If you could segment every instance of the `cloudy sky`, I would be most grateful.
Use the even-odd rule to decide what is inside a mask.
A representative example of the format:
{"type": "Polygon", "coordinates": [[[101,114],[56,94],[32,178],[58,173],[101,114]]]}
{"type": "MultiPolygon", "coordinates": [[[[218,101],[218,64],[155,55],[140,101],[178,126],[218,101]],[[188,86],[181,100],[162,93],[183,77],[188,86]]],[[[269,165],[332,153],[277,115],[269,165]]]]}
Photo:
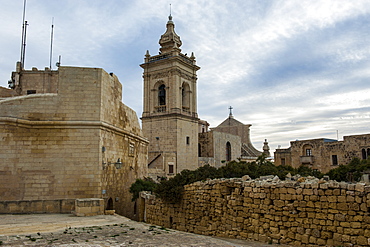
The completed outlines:
{"type": "MultiPolygon", "coordinates": [[[[58,54],[62,56],[62,66],[99,67],[116,74],[123,85],[123,102],[135,110],[140,118],[142,111],[142,70],[139,66],[143,61],[146,50],[152,55],[158,54],[160,36],[164,33],[171,3],[176,33],[181,36],[183,53],[194,54],[201,69],[198,73],[198,113],[200,118],[206,120],[214,127],[228,117],[228,107],[232,105],[235,118],[246,124],[251,124],[251,139],[257,149],[262,149],[264,139],[268,139],[272,151],[278,147],[289,147],[290,141],[299,139],[328,138],[336,139],[338,134],[340,140],[347,135],[370,133],[370,4],[368,0],[268,0],[264,1],[246,0],[155,0],[120,0],[27,0],[26,17],[28,24],[25,69],[35,67],[42,69],[49,66],[50,36],[52,17],[54,21],[53,67],[58,58],[58,54]]],[[[20,57],[23,0],[0,0],[0,86],[6,87],[11,73],[20,57]]]]}

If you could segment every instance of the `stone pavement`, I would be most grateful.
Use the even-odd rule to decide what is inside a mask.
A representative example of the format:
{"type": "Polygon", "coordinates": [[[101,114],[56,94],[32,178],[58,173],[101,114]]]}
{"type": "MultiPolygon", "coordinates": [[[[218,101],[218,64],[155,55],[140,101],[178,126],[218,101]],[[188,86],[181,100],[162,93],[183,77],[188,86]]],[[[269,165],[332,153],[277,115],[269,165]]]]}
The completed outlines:
{"type": "Polygon", "coordinates": [[[216,246],[221,246],[225,247],[232,246],[251,246],[256,247],[272,245],[249,241],[216,238],[178,231],[131,220],[125,217],[117,215],[103,215],[87,217],[78,217],[68,214],[34,214],[32,215],[0,215],[0,245],[5,246],[216,246]]]}

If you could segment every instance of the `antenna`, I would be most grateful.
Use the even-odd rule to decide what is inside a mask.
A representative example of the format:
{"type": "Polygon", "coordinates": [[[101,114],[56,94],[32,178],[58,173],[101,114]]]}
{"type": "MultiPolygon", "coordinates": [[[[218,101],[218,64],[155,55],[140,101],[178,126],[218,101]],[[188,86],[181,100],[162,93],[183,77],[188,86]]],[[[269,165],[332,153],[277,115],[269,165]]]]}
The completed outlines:
{"type": "Polygon", "coordinates": [[[26,20],[25,22],[26,6],[26,0],[24,0],[23,9],[22,29],[22,33],[21,48],[21,56],[20,60],[21,64],[21,69],[24,68],[25,53],[26,39],[26,33],[27,25],[28,25],[26,20]]]}
{"type": "Polygon", "coordinates": [[[59,55],[59,59],[57,63],[56,64],[57,67],[59,68],[61,64],[61,55],[59,55]]]}
{"type": "Polygon", "coordinates": [[[336,130],[337,135],[337,139],[339,142],[339,137],[338,130],[336,130]]]}
{"type": "Polygon", "coordinates": [[[54,21],[54,17],[52,17],[51,33],[51,37],[50,52],[50,70],[52,70],[52,60],[53,44],[53,37],[54,23],[53,25],[54,21]]]}

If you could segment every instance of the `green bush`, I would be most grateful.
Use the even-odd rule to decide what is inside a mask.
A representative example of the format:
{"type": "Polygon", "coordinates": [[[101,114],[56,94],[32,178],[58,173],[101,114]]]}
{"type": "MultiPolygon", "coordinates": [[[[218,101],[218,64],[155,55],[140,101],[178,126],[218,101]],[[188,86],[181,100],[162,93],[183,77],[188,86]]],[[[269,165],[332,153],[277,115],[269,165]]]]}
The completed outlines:
{"type": "Polygon", "coordinates": [[[132,201],[134,201],[139,197],[139,193],[142,191],[153,191],[156,186],[156,183],[150,178],[146,178],[142,179],[136,179],[135,183],[133,183],[130,187],[129,192],[132,193],[132,201]]]}
{"type": "Polygon", "coordinates": [[[365,160],[360,160],[360,159],[356,157],[347,165],[341,165],[337,168],[331,170],[326,174],[333,180],[340,181],[353,182],[359,182],[364,171],[370,169],[370,161],[369,159],[365,160]]]}
{"type": "Polygon", "coordinates": [[[306,167],[300,167],[298,170],[290,166],[276,166],[271,162],[267,160],[265,156],[261,156],[254,162],[245,162],[229,161],[226,165],[219,168],[218,169],[209,165],[203,166],[193,171],[188,170],[184,170],[173,177],[168,179],[166,178],[162,179],[159,183],[155,183],[153,180],[145,179],[146,180],[137,179],[135,183],[130,186],[130,191],[133,195],[133,200],[137,199],[140,191],[153,191],[156,196],[157,196],[167,203],[176,203],[180,202],[183,196],[184,188],[185,185],[193,183],[197,181],[205,181],[206,179],[225,178],[239,178],[245,175],[249,175],[253,179],[268,175],[277,175],[280,179],[284,179],[289,172],[293,175],[299,174],[303,176],[311,176],[322,177],[321,173],[306,167]]]}

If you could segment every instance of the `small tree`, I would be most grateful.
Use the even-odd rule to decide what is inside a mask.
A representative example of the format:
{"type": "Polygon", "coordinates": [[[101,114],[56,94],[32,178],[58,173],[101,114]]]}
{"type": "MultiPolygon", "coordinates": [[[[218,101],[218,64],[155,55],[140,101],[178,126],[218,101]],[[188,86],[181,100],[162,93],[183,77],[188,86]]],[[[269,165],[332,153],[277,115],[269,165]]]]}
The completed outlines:
{"type": "Polygon", "coordinates": [[[370,169],[370,161],[369,159],[365,160],[361,160],[355,156],[348,165],[341,165],[337,168],[330,170],[327,174],[330,178],[330,179],[338,181],[344,181],[351,182],[356,181],[356,182],[360,181],[362,175],[364,171],[370,169]]]}
{"type": "Polygon", "coordinates": [[[139,193],[142,191],[152,191],[155,189],[156,185],[156,183],[150,178],[145,178],[143,179],[136,179],[135,183],[133,183],[130,187],[129,192],[132,193],[132,201],[134,201],[139,197],[139,193]]]}

